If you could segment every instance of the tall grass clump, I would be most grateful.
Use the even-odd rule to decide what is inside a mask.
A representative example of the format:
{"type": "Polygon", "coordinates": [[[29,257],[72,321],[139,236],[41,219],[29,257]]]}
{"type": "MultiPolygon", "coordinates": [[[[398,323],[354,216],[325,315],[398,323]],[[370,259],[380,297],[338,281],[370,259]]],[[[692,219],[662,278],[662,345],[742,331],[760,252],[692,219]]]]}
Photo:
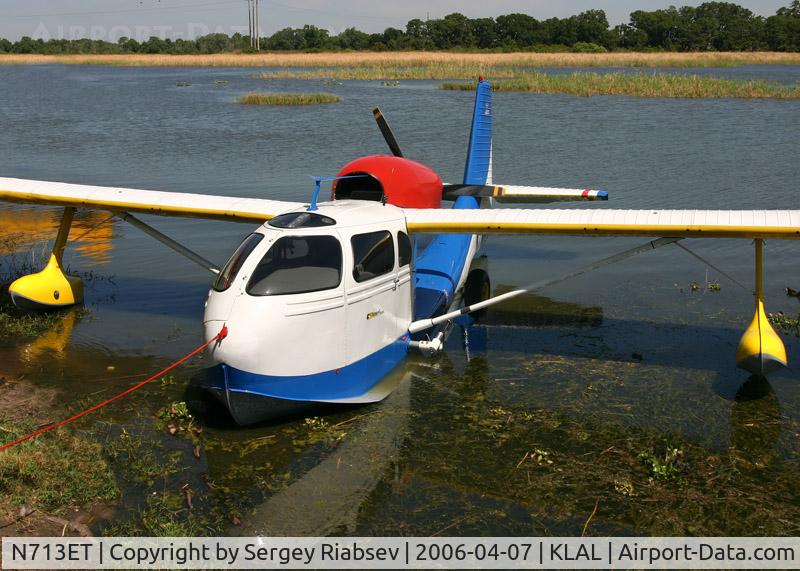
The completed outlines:
{"type": "Polygon", "coordinates": [[[324,104],[337,102],[341,100],[339,96],[328,93],[248,93],[237,98],[237,102],[242,104],[259,105],[271,105],[290,106],[324,104]]]}
{"type": "MultiPolygon", "coordinates": [[[[800,99],[800,87],[785,86],[777,83],[758,80],[744,80],[677,74],[611,73],[602,74],[596,73],[547,74],[540,72],[531,72],[512,79],[499,80],[492,83],[494,91],[503,91],[576,95],[581,96],[607,95],[642,97],[693,98],[755,98],[800,99]]],[[[447,90],[474,90],[475,83],[443,83],[440,88],[447,90]]]]}

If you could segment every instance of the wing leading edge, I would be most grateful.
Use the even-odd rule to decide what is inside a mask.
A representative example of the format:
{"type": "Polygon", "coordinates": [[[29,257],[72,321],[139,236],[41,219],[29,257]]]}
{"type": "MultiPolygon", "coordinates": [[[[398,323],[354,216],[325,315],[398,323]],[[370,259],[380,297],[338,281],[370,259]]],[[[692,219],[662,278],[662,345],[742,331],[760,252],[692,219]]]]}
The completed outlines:
{"type": "Polygon", "coordinates": [[[0,178],[0,201],[99,209],[103,210],[233,221],[240,222],[263,222],[283,212],[300,207],[301,203],[261,199],[144,190],[8,178],[0,178]]]}
{"type": "Polygon", "coordinates": [[[608,209],[599,210],[555,209],[420,210],[404,209],[409,232],[497,234],[610,235],[689,237],[800,239],[800,210],[630,210],[608,209]]]}

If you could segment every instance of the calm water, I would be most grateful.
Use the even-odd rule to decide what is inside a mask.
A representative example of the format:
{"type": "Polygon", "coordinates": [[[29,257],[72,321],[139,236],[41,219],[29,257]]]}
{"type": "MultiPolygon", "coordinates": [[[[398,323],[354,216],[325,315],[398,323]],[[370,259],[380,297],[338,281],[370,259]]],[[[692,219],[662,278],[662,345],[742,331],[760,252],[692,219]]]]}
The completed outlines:
{"type": "MultiPolygon", "coordinates": [[[[733,366],[735,346],[752,313],[752,245],[745,240],[693,241],[687,245],[747,286],[745,290],[672,245],[562,284],[490,313],[484,327],[452,335],[446,353],[433,361],[413,357],[401,372],[401,388],[384,405],[336,414],[322,426],[302,420],[246,430],[232,427],[214,410],[201,407],[203,456],[195,461],[185,440],[168,437],[161,446],[183,452],[186,471],[168,482],[177,490],[186,478],[198,489],[199,504],[242,514],[242,532],[404,534],[576,534],[599,500],[590,533],[799,534],[800,400],[797,339],[785,335],[791,367],[749,392],[739,390],[748,377],[733,366]],[[668,442],[682,449],[676,479],[652,482],[642,453],[659,456],[668,442]],[[719,280],[721,291],[690,291],[689,283],[719,280]],[[213,493],[202,485],[203,475],[218,485],[213,493]]],[[[172,191],[305,200],[312,190],[308,174],[331,175],[353,157],[387,151],[369,111],[380,104],[406,155],[434,167],[447,182],[461,180],[473,95],[437,90],[437,82],[404,82],[397,88],[359,80],[331,86],[320,81],[258,80],[242,69],[145,69],[66,66],[0,66],[0,175],[172,191]],[[233,98],[251,90],[330,91],[343,96],[339,104],[305,108],[238,106],[233,98]]],[[[798,208],[800,103],[796,101],[641,99],[500,93],[495,96],[494,182],[607,189],[609,204],[570,205],[579,208],[798,208]]],[[[130,385],[122,376],[150,372],[201,342],[200,320],[210,276],[128,225],[86,217],[83,248],[66,253],[72,270],[90,270],[99,276],[88,284],[86,315],[60,341],[63,351],[29,344],[6,345],[3,357],[37,383],[61,388],[68,404],[101,391],[110,394],[130,385]]],[[[494,288],[518,286],[563,273],[641,242],[637,239],[495,237],[485,244],[494,288]]],[[[149,222],[220,265],[250,227],[227,223],[158,218],[149,222]]],[[[765,248],[766,309],[796,315],[800,304],[783,293],[786,286],[800,288],[797,243],[772,241],[765,248]]],[[[196,394],[184,391],[194,370],[182,370],[172,386],[145,391],[97,418],[145,432],[155,411],[175,400],[195,400],[196,394]]],[[[703,69],[702,73],[794,83],[800,80],[800,66],[703,69]]],[[[6,234],[39,215],[0,207],[6,234]]],[[[106,423],[82,426],[114,434],[106,423]]]]}

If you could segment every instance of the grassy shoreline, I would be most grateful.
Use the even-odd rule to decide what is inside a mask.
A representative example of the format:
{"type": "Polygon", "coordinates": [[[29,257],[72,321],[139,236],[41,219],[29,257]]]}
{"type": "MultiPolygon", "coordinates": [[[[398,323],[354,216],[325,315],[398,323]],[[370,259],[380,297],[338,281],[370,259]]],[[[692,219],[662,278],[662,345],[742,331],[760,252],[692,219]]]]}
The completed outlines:
{"type": "Polygon", "coordinates": [[[800,65],[800,53],[768,52],[640,52],[582,53],[561,52],[553,53],[522,52],[502,53],[404,52],[333,52],[329,53],[264,52],[257,54],[232,53],[201,55],[136,54],[102,55],[96,54],[74,55],[0,54],[0,64],[71,64],[80,65],[208,67],[344,67],[348,66],[371,67],[427,67],[438,65],[505,67],[712,67],[746,65],[800,65]]]}
{"type": "MultiPolygon", "coordinates": [[[[495,91],[560,94],[583,96],[593,96],[598,95],[617,96],[684,98],[745,98],[800,99],[800,87],[791,87],[772,82],[756,80],[745,80],[677,74],[615,73],[592,73],[548,74],[534,71],[512,79],[502,79],[492,83],[495,91]]],[[[474,90],[476,84],[470,83],[445,83],[440,86],[442,90],[474,90]]]]}

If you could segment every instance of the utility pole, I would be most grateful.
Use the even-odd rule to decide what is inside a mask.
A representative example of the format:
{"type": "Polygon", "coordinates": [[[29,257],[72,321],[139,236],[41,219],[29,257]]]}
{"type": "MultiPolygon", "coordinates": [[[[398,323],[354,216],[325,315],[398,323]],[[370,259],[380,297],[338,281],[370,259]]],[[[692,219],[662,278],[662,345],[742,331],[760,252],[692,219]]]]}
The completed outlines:
{"type": "Polygon", "coordinates": [[[258,4],[259,0],[254,0],[255,4],[255,21],[256,43],[256,50],[260,52],[260,34],[259,15],[259,11],[258,4]]]}
{"type": "Polygon", "coordinates": [[[253,30],[252,15],[251,4],[252,0],[247,0],[248,6],[248,35],[250,43],[250,47],[253,48],[253,30]]]}

